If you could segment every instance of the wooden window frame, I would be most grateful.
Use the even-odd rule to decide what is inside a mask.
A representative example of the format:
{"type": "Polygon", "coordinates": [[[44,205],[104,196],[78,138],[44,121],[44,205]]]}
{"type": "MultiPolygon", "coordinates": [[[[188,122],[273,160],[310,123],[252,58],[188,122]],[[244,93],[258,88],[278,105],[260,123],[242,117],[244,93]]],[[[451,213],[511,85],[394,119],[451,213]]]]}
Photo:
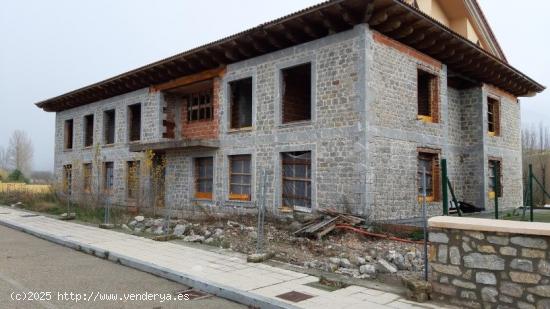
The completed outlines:
{"type": "Polygon", "coordinates": [[[494,199],[495,197],[495,193],[493,185],[495,175],[493,173],[493,162],[497,162],[499,166],[499,174],[500,172],[498,183],[499,190],[498,195],[499,198],[503,196],[503,170],[502,159],[497,157],[489,157],[488,160],[488,194],[490,199],[494,199]]]}
{"type": "Polygon", "coordinates": [[[288,152],[283,152],[280,154],[281,160],[281,196],[282,200],[281,204],[283,209],[294,209],[298,208],[312,210],[312,196],[313,192],[312,185],[313,170],[312,161],[312,151],[290,151],[288,152]],[[290,196],[286,196],[284,188],[285,188],[286,182],[302,182],[306,183],[306,190],[309,190],[309,198],[306,196],[300,196],[294,195],[290,196]],[[306,167],[305,173],[307,176],[309,168],[309,178],[295,177],[291,177],[285,176],[285,165],[305,165],[306,167]],[[285,160],[285,154],[293,154],[296,153],[309,153],[309,158],[300,162],[294,159],[290,160],[285,160]],[[285,203],[286,199],[296,200],[297,199],[307,201],[305,202],[310,206],[287,205],[285,203]]]}
{"type": "Polygon", "coordinates": [[[431,161],[431,171],[430,171],[432,183],[431,194],[427,194],[426,199],[427,202],[439,202],[441,199],[441,184],[440,165],[439,161],[441,152],[439,149],[425,148],[418,148],[417,151],[417,177],[416,175],[417,187],[418,201],[422,201],[423,196],[420,191],[422,183],[422,177],[420,169],[420,161],[422,156],[426,157],[430,157],[431,161]]]}
{"type": "Polygon", "coordinates": [[[251,201],[252,189],[252,156],[248,154],[244,155],[233,155],[229,156],[229,200],[236,201],[251,201]],[[238,160],[239,161],[248,162],[249,166],[248,169],[250,173],[244,173],[244,164],[243,167],[243,171],[235,172],[233,169],[233,162],[238,160]],[[247,187],[249,188],[249,194],[234,193],[234,186],[247,187]],[[234,176],[248,177],[249,181],[248,184],[242,182],[242,177],[240,183],[233,182],[234,176]]]}
{"type": "Polygon", "coordinates": [[[501,103],[500,99],[492,96],[487,96],[487,130],[489,136],[500,136],[500,109],[501,103]]]}
{"type": "Polygon", "coordinates": [[[440,103],[439,92],[439,76],[433,72],[421,68],[417,68],[417,119],[427,123],[439,123],[439,107],[440,103]],[[428,79],[427,103],[429,111],[425,114],[421,114],[421,81],[423,77],[428,79]]]}
{"type": "Polygon", "coordinates": [[[213,89],[192,93],[187,95],[187,122],[190,123],[202,121],[209,121],[213,120],[214,116],[213,101],[213,89]],[[194,111],[196,111],[196,117],[192,116],[194,111]],[[203,118],[201,118],[201,114],[205,114],[203,118]],[[195,99],[197,99],[197,103],[195,105],[195,99]],[[202,98],[205,98],[203,103],[202,98]]]}
{"type": "Polygon", "coordinates": [[[92,163],[84,163],[83,166],[83,171],[82,175],[83,179],[83,189],[84,193],[91,193],[92,185],[93,166],[92,163]]]}
{"type": "Polygon", "coordinates": [[[213,194],[214,186],[213,182],[214,176],[214,157],[198,157],[194,159],[194,183],[195,191],[194,195],[195,199],[212,200],[213,198],[213,194]],[[202,166],[208,166],[203,164],[209,162],[211,165],[212,175],[208,176],[200,177],[200,170],[202,166]],[[212,192],[202,192],[200,189],[202,181],[207,182],[208,180],[211,184],[212,192]]]}

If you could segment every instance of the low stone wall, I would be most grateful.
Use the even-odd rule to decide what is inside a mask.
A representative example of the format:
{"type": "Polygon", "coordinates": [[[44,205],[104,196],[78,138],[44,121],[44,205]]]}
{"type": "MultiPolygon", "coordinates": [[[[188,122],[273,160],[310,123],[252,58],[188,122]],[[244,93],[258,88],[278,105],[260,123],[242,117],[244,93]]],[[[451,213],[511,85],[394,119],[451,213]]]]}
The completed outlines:
{"type": "Polygon", "coordinates": [[[550,256],[549,252],[550,238],[550,224],[483,219],[451,217],[435,217],[429,220],[430,259],[430,280],[433,291],[432,298],[461,307],[478,308],[550,308],[550,256]]]}

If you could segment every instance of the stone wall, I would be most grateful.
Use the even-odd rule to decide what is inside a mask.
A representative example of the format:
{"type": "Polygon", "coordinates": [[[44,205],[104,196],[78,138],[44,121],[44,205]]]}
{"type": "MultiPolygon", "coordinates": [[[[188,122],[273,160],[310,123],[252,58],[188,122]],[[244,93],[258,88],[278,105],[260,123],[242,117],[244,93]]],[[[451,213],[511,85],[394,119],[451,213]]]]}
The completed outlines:
{"type": "MultiPolygon", "coordinates": [[[[98,145],[101,155],[100,162],[113,161],[115,168],[115,182],[111,200],[118,205],[126,203],[126,161],[141,159],[141,154],[129,152],[127,105],[142,103],[142,142],[168,141],[162,134],[169,133],[175,138],[219,138],[220,148],[209,153],[175,150],[167,150],[166,204],[173,209],[195,209],[198,204],[222,211],[234,209],[254,209],[260,192],[262,171],[266,171],[266,205],[272,213],[281,214],[281,152],[296,151],[312,151],[312,210],[330,208],[375,219],[407,219],[420,216],[422,208],[418,207],[417,160],[418,148],[431,148],[440,152],[440,158],[447,158],[449,175],[459,200],[491,208],[492,201],[488,199],[488,156],[501,158],[504,178],[504,197],[499,201],[502,208],[520,206],[522,199],[519,104],[513,97],[487,84],[460,90],[448,86],[448,71],[445,65],[419,52],[369,29],[367,25],[359,25],[350,30],[258,57],[228,65],[224,76],[215,80],[214,106],[215,120],[186,125],[185,108],[161,92],[152,92],[146,88],[130,93],[60,112],[56,116],[55,171],[61,181],[63,165],[73,164],[73,191],[77,193],[82,182],[81,165],[92,162],[95,147],[83,147],[83,116],[94,113],[94,144],[98,145]],[[282,69],[309,62],[311,66],[312,117],[310,121],[287,124],[281,121],[282,69]],[[232,131],[229,127],[229,83],[235,80],[252,77],[252,128],[232,131]],[[228,201],[228,155],[250,154],[252,158],[252,201],[228,201]],[[417,71],[419,67],[438,76],[439,104],[437,122],[427,123],[417,119],[417,71]],[[213,201],[193,200],[193,158],[206,155],[215,157],[213,201]],[[486,133],[487,95],[501,99],[501,136],[489,137],[486,133]],[[103,110],[116,109],[116,136],[114,145],[103,145],[103,110]],[[63,126],[66,119],[74,119],[74,146],[72,150],[63,150],[63,126]],[[174,122],[176,126],[167,133],[162,120],[174,122]]],[[[101,166],[93,165],[93,188],[102,182],[101,166]]],[[[428,204],[429,215],[441,214],[441,201],[433,201],[428,204]]]]}
{"type": "Polygon", "coordinates": [[[435,217],[429,220],[429,237],[430,243],[429,260],[431,272],[430,277],[434,299],[447,302],[461,307],[476,308],[550,308],[550,224],[452,217],[435,217]]]}

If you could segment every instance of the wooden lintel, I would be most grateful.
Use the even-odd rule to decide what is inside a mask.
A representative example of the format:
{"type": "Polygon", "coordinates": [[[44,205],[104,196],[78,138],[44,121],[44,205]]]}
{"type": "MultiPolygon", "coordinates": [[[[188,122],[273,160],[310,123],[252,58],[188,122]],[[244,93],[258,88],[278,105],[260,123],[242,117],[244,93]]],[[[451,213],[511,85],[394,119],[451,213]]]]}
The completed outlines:
{"type": "Polygon", "coordinates": [[[175,88],[193,83],[210,79],[217,77],[221,77],[225,72],[225,67],[221,67],[223,68],[219,68],[208,70],[195,74],[181,77],[168,82],[156,85],[153,86],[154,90],[161,91],[175,88]]]}

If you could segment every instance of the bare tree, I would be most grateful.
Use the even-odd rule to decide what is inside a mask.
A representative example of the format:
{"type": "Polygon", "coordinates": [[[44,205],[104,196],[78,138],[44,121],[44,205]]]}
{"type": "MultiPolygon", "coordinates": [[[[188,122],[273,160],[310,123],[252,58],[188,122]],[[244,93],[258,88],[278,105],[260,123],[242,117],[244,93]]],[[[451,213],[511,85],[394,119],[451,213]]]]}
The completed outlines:
{"type": "Polygon", "coordinates": [[[9,162],[8,151],[2,147],[0,147],[0,169],[2,169],[7,170],[9,166],[9,162]]]}
{"type": "MultiPolygon", "coordinates": [[[[541,182],[542,186],[546,189],[546,184],[548,165],[550,162],[550,128],[541,123],[537,125],[531,124],[531,125],[522,129],[522,149],[524,176],[526,177],[529,165],[533,165],[533,173],[537,179],[541,182]]],[[[546,200],[544,192],[538,186],[534,186],[534,200],[535,204],[540,205],[546,204],[546,200]]]]}
{"type": "Polygon", "coordinates": [[[24,175],[29,176],[32,170],[32,164],[33,156],[34,152],[32,142],[29,136],[25,132],[20,130],[15,130],[12,135],[9,142],[8,155],[8,159],[10,167],[20,170],[24,175]]]}

